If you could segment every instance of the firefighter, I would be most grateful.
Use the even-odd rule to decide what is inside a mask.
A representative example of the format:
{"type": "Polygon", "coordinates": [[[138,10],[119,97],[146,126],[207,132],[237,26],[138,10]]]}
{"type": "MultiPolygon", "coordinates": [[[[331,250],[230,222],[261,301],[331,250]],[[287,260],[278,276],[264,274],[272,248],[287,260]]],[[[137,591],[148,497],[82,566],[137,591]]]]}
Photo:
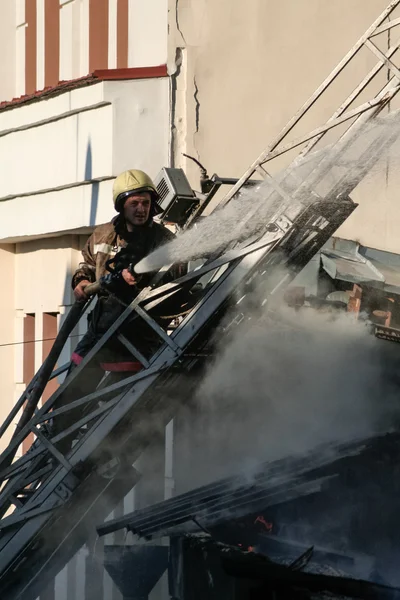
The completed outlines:
{"type": "MultiPolygon", "coordinates": [[[[159,195],[153,182],[147,174],[139,170],[130,170],[122,173],[114,180],[113,191],[114,205],[118,215],[109,223],[97,227],[86,243],[82,252],[84,260],[71,279],[75,298],[79,300],[85,299],[85,288],[107,273],[107,266],[113,260],[113,270],[120,271],[123,280],[117,295],[128,303],[149,283],[152,275],[134,276],[128,269],[128,264],[134,265],[158,247],[174,238],[173,233],[153,220],[154,216],[162,212],[158,204],[159,195]]],[[[88,331],[76,348],[72,356],[72,363],[78,364],[105,332],[121,312],[121,304],[115,302],[115,296],[103,290],[99,295],[96,306],[89,319],[88,331]]],[[[184,271],[178,265],[170,274],[171,279],[177,277],[184,271]]]]}
{"type": "MultiPolygon", "coordinates": [[[[70,373],[78,365],[134,298],[151,280],[152,274],[137,276],[127,267],[134,265],[158,247],[174,238],[174,234],[165,227],[153,220],[154,216],[162,212],[158,203],[159,196],[155,185],[147,174],[139,170],[130,170],[122,173],[115,179],[113,187],[114,206],[118,214],[111,222],[97,227],[87,241],[82,251],[83,261],[72,277],[73,294],[77,300],[86,300],[85,288],[112,270],[120,275],[120,284],[111,294],[107,289],[100,289],[94,310],[89,314],[87,332],[72,353],[70,373]]],[[[94,391],[106,371],[116,375],[113,380],[138,372],[143,367],[127,350],[125,346],[115,336],[110,338],[82,372],[70,382],[64,393],[58,399],[56,408],[67,404],[94,391]]],[[[152,353],[157,336],[141,319],[136,319],[133,323],[125,322],[122,327],[123,334],[146,356],[152,353]]],[[[52,436],[60,433],[83,416],[82,409],[73,409],[54,419],[51,430],[52,436]]],[[[178,265],[167,272],[167,279],[174,279],[184,273],[184,266],[178,265]]],[[[71,437],[56,445],[58,449],[65,452],[71,448],[71,437]]]]}

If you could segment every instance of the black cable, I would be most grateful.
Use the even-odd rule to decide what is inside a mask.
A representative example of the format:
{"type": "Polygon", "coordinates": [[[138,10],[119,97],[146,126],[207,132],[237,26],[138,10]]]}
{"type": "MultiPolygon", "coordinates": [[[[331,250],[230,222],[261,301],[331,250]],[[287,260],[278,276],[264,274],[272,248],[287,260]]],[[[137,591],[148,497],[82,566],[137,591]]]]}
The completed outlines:
{"type": "MultiPolygon", "coordinates": [[[[33,340],[17,342],[2,344],[0,344],[0,347],[5,347],[9,346],[25,344],[42,342],[47,341],[53,341],[57,338],[55,337],[52,338],[48,338],[33,340]]],[[[85,334],[74,334],[69,336],[68,335],[68,339],[81,336],[85,334]]]]}

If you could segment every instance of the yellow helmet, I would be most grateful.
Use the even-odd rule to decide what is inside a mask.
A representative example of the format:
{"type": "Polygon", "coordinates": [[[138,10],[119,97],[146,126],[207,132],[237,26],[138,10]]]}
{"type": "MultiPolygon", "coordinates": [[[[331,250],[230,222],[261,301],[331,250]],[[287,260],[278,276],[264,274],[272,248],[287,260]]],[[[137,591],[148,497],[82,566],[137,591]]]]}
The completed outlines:
{"type": "Polygon", "coordinates": [[[122,209],[121,201],[130,195],[134,191],[148,191],[151,195],[156,212],[163,212],[157,202],[159,195],[157,190],[151,178],[144,172],[140,170],[132,169],[123,172],[115,178],[113,185],[113,199],[115,208],[118,212],[122,209]]]}

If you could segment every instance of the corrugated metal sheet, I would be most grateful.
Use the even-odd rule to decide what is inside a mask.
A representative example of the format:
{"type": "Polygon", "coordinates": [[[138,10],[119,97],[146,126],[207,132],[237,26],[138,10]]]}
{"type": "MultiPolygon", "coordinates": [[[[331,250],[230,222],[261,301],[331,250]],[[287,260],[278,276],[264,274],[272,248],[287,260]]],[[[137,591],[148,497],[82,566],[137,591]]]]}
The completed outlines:
{"type": "MultiPolygon", "coordinates": [[[[230,519],[239,518],[257,511],[318,491],[323,483],[338,474],[331,468],[333,463],[340,465],[340,459],[360,456],[368,448],[380,444],[380,437],[346,444],[326,445],[302,457],[292,457],[260,465],[259,469],[250,476],[243,475],[227,478],[194,490],[146,508],[140,509],[122,517],[105,523],[97,528],[99,535],[104,535],[125,528],[132,531],[138,535],[149,539],[169,535],[178,535],[186,532],[197,531],[202,527],[210,527],[230,519]]],[[[400,441],[397,435],[383,437],[396,446],[400,441]]]]}
{"type": "Polygon", "coordinates": [[[354,283],[366,284],[393,293],[400,294],[400,256],[391,253],[375,250],[360,246],[354,242],[348,242],[345,250],[335,248],[336,244],[332,244],[333,248],[326,248],[321,251],[321,262],[324,269],[331,278],[354,283]]]}

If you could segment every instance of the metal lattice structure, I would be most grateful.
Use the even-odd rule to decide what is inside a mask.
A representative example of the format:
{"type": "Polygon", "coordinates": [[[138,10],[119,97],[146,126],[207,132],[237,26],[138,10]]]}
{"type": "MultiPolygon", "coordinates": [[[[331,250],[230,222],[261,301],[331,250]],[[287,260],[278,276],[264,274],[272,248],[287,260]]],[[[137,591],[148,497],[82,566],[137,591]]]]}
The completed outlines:
{"type": "MultiPolygon", "coordinates": [[[[273,217],[266,220],[256,238],[224,250],[199,269],[162,286],[162,273],[158,274],[152,285],[142,291],[48,401],[20,426],[0,460],[1,491],[0,496],[0,595],[3,600],[23,598],[33,600],[85,542],[87,537],[136,483],[138,475],[131,465],[166,425],[195,386],[206,355],[211,351],[210,340],[217,330],[220,339],[253,309],[246,302],[247,296],[264,303],[270,295],[279,294],[352,212],[356,206],[348,196],[375,164],[386,147],[395,141],[397,132],[382,135],[380,127],[373,127],[383,110],[394,112],[393,100],[400,89],[400,71],[392,60],[400,46],[400,38],[384,52],[375,41],[400,24],[400,17],[388,21],[400,4],[398,0],[392,2],[277,137],[249,168],[219,204],[223,207],[240,192],[255,173],[266,179],[265,200],[273,198],[277,208],[273,217]],[[117,337],[143,366],[140,372],[109,384],[109,377],[89,394],[63,406],[60,399],[113,335],[117,337]],[[311,110],[362,49],[371,53],[376,63],[327,120],[321,123],[317,112],[312,130],[288,140],[289,136],[311,116],[311,110]],[[205,274],[213,275],[198,300],[176,329],[169,336],[155,319],[152,312],[187,291],[205,274]],[[144,321],[158,339],[158,349],[147,358],[124,334],[124,323],[133,319],[144,321]],[[75,409],[82,409],[82,418],[56,436],[48,435],[47,424],[75,409]],[[359,167],[355,173],[350,162],[340,166],[340,176],[330,177],[344,155],[356,151],[359,167]],[[36,440],[29,453],[13,460],[24,439],[33,434],[36,440]],[[68,453],[58,450],[59,442],[74,433],[79,440],[68,453]],[[356,143],[367,126],[370,133],[360,152],[356,143]],[[273,176],[265,167],[277,160],[279,168],[273,176]],[[240,288],[242,301],[237,304],[236,293],[240,288]],[[280,161],[287,156],[291,158],[283,167],[280,161]],[[352,106],[363,94],[365,99],[356,106],[352,106]]],[[[18,411],[34,396],[38,379],[51,376],[43,367],[17,404],[1,429],[1,435],[11,428],[18,411]]],[[[74,305],[71,318],[75,323],[85,307],[74,305]]],[[[195,217],[201,213],[208,200],[201,204],[195,217]]]]}

